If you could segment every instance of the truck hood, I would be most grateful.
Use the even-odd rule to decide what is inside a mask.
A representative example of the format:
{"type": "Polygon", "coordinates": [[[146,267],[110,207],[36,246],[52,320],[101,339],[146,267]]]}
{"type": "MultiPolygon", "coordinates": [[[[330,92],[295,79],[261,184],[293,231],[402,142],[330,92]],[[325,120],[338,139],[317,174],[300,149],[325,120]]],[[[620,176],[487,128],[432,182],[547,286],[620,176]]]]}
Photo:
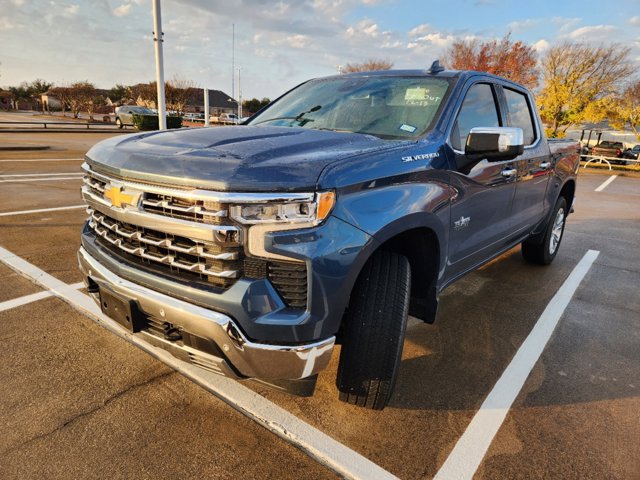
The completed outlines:
{"type": "Polygon", "coordinates": [[[367,135],[299,128],[275,127],[234,126],[229,127],[205,128],[136,134],[116,137],[101,142],[93,147],[86,156],[89,163],[99,169],[129,179],[135,179],[157,183],[179,185],[223,191],[249,192],[254,191],[293,191],[314,190],[321,171],[329,164],[351,157],[396,147],[407,142],[390,141],[367,135]]]}

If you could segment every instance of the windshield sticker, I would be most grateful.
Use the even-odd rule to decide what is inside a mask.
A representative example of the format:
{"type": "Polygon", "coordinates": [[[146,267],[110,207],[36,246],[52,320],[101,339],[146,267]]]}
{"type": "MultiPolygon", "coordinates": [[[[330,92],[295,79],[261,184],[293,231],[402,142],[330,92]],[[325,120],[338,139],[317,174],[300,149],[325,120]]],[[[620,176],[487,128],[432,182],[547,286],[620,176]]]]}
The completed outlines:
{"type": "Polygon", "coordinates": [[[440,95],[434,94],[431,93],[429,88],[419,87],[415,87],[411,88],[406,88],[404,100],[407,105],[421,106],[425,106],[438,105],[442,98],[440,95]]]}
{"type": "Polygon", "coordinates": [[[413,133],[416,131],[417,127],[405,124],[403,124],[398,128],[401,130],[406,132],[413,133]]]}
{"type": "Polygon", "coordinates": [[[415,87],[413,88],[407,88],[405,92],[405,101],[421,101],[426,99],[429,92],[429,89],[421,87],[415,87]]]}
{"type": "Polygon", "coordinates": [[[402,157],[402,162],[406,163],[408,162],[412,162],[420,160],[431,159],[440,157],[438,152],[433,153],[421,154],[417,155],[409,156],[402,157]]]}

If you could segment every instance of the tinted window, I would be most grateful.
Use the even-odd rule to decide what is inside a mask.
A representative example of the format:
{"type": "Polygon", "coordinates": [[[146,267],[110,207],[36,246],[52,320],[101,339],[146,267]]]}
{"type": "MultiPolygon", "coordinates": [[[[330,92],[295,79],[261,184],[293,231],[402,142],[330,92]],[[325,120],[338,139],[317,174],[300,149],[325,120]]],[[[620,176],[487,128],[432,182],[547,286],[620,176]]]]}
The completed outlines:
{"type": "Polygon", "coordinates": [[[534,143],[535,139],[535,132],[532,115],[525,95],[519,92],[505,88],[504,91],[509,111],[510,122],[512,127],[520,127],[523,131],[523,135],[524,145],[530,145],[534,143]]]}
{"type": "Polygon", "coordinates": [[[476,84],[470,88],[466,95],[454,127],[451,138],[452,146],[458,150],[463,151],[466,144],[467,137],[471,129],[475,127],[493,127],[500,126],[496,105],[491,86],[488,84],[476,84]]]}

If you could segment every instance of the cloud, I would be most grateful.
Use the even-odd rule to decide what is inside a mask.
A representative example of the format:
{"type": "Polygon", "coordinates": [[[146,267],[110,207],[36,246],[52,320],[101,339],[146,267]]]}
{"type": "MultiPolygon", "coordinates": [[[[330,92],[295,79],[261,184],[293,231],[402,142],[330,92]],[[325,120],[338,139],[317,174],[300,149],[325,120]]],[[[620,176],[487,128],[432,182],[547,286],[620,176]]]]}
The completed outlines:
{"type": "Polygon", "coordinates": [[[64,8],[64,15],[69,17],[73,17],[77,15],[79,11],[80,7],[76,4],[72,4],[64,8]]]}
{"type": "Polygon", "coordinates": [[[127,15],[130,13],[132,5],[130,4],[122,4],[113,10],[113,14],[117,17],[122,17],[127,15]]]}
{"type": "Polygon", "coordinates": [[[531,29],[539,26],[542,21],[539,19],[527,19],[520,21],[515,21],[511,22],[507,25],[509,30],[513,32],[519,32],[531,29]]]}
{"type": "Polygon", "coordinates": [[[640,16],[633,16],[635,17],[631,17],[628,21],[629,24],[636,26],[640,26],[640,16]]]}
{"type": "Polygon", "coordinates": [[[424,35],[432,31],[432,27],[428,24],[420,24],[409,31],[408,34],[411,37],[415,37],[424,35]]]}
{"type": "Polygon", "coordinates": [[[612,25],[595,25],[593,26],[586,26],[578,28],[568,33],[566,36],[571,39],[576,40],[606,40],[618,29],[612,25]]]}
{"type": "Polygon", "coordinates": [[[558,16],[556,17],[552,17],[551,22],[557,25],[560,25],[559,32],[562,33],[569,31],[582,21],[582,19],[578,17],[562,17],[558,16]]]}
{"type": "Polygon", "coordinates": [[[541,39],[533,44],[533,49],[540,55],[544,54],[550,47],[550,43],[546,40],[545,39],[541,39]]]}
{"type": "Polygon", "coordinates": [[[378,24],[369,19],[363,19],[356,24],[356,26],[349,26],[346,30],[346,36],[351,38],[356,37],[376,37],[380,34],[378,24]]]}

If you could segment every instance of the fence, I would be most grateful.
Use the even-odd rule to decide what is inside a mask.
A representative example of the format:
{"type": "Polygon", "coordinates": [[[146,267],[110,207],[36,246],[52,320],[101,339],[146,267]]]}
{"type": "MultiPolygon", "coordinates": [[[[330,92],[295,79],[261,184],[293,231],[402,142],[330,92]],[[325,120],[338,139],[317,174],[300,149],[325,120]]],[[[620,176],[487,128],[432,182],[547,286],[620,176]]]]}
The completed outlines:
{"type": "Polygon", "coordinates": [[[620,157],[609,157],[598,155],[597,156],[591,155],[581,155],[581,161],[587,160],[583,167],[586,168],[591,162],[596,162],[600,164],[606,163],[611,171],[612,169],[612,162],[618,163],[622,163],[623,165],[634,164],[640,164],[640,160],[620,157]]]}
{"type": "Polygon", "coordinates": [[[47,129],[47,126],[59,125],[63,125],[68,128],[81,128],[85,126],[88,130],[90,127],[101,128],[114,125],[113,123],[97,122],[62,122],[40,121],[0,121],[0,126],[9,125],[9,126],[26,125],[42,125],[44,129],[47,129]]]}

